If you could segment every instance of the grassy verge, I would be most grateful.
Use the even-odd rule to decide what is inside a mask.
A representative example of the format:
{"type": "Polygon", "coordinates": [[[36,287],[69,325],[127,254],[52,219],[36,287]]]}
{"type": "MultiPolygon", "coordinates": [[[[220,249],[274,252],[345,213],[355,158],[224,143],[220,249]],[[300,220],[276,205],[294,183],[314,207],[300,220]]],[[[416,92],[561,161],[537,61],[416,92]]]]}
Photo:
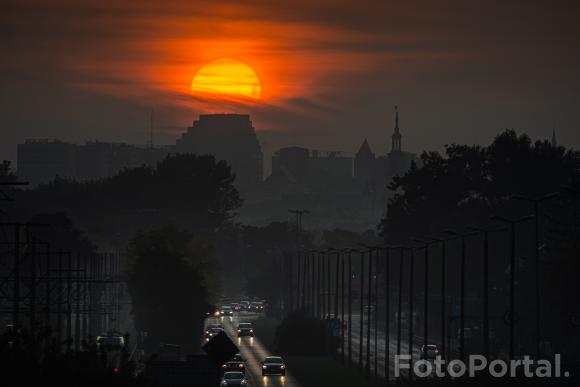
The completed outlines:
{"type": "MultiPolygon", "coordinates": [[[[289,370],[292,374],[299,382],[302,387],[314,387],[349,386],[366,387],[371,385],[368,381],[353,368],[345,367],[335,360],[330,358],[320,357],[284,356],[284,358],[289,370]]],[[[275,330],[281,321],[274,319],[260,318],[253,321],[257,337],[271,352],[275,352],[274,344],[275,330]]]]}

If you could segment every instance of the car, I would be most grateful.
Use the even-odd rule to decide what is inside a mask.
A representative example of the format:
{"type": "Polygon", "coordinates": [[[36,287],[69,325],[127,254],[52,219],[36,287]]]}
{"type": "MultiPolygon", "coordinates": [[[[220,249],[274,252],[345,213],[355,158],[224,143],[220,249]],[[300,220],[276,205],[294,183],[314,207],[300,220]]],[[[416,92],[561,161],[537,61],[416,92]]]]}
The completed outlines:
{"type": "Polygon", "coordinates": [[[251,302],[249,306],[249,311],[256,312],[260,312],[264,310],[264,306],[262,302],[251,302]]]}
{"type": "Polygon", "coordinates": [[[213,327],[206,331],[205,338],[206,341],[208,341],[213,337],[225,331],[224,330],[224,329],[220,327],[213,327]]]}
{"type": "Polygon", "coordinates": [[[232,358],[222,365],[222,372],[226,372],[233,371],[245,373],[245,360],[240,354],[236,354],[232,358]]]}
{"type": "Polygon", "coordinates": [[[426,360],[434,360],[440,353],[439,349],[437,345],[429,344],[427,345],[423,345],[420,350],[421,354],[421,359],[426,360]]]}
{"type": "Polygon", "coordinates": [[[208,324],[204,333],[206,335],[208,335],[211,331],[214,328],[218,328],[224,330],[224,327],[220,324],[208,324]]]}
{"type": "Polygon", "coordinates": [[[249,310],[250,302],[248,301],[242,301],[239,303],[242,311],[247,311],[249,310]]]}
{"type": "Polygon", "coordinates": [[[125,341],[123,336],[109,333],[101,336],[97,336],[96,343],[99,348],[103,348],[108,350],[115,349],[123,349],[125,345],[125,341]]]}
{"type": "Polygon", "coordinates": [[[254,336],[254,332],[252,324],[248,322],[242,322],[238,324],[237,332],[237,336],[240,337],[248,336],[252,337],[254,336]]]}
{"type": "Polygon", "coordinates": [[[227,316],[233,316],[233,310],[231,306],[229,305],[224,305],[220,307],[220,316],[224,317],[227,316]]]}
{"type": "Polygon", "coordinates": [[[220,385],[224,387],[229,386],[246,386],[247,382],[244,373],[240,372],[233,372],[229,371],[231,372],[225,372],[222,378],[220,385]]]}
{"type": "Polygon", "coordinates": [[[271,375],[278,375],[285,376],[286,372],[286,367],[282,358],[278,356],[268,356],[260,363],[262,368],[262,376],[271,375]]]}

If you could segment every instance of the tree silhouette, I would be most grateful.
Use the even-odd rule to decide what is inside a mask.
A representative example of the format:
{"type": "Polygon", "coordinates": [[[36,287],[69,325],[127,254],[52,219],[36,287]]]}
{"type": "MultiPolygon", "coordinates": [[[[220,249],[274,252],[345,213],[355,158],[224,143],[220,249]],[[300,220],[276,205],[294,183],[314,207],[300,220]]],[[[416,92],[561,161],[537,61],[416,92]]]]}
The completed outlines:
{"type": "Polygon", "coordinates": [[[132,309],[137,330],[148,333],[145,347],[155,352],[161,342],[181,345],[185,350],[190,351],[197,348],[201,335],[205,313],[208,309],[208,282],[212,268],[208,259],[209,252],[206,246],[199,245],[189,232],[173,227],[166,227],[138,235],[129,245],[129,259],[126,276],[128,288],[132,301],[132,309]]]}

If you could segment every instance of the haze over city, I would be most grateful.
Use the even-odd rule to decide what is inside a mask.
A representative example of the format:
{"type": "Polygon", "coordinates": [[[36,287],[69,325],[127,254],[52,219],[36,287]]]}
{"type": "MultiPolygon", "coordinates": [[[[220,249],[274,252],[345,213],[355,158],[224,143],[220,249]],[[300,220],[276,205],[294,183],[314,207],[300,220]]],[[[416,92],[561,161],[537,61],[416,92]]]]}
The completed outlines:
{"type": "Polygon", "coordinates": [[[115,387],[578,387],[580,383],[580,9],[578,1],[454,0],[9,0],[0,6],[0,357],[2,386],[115,387]]]}

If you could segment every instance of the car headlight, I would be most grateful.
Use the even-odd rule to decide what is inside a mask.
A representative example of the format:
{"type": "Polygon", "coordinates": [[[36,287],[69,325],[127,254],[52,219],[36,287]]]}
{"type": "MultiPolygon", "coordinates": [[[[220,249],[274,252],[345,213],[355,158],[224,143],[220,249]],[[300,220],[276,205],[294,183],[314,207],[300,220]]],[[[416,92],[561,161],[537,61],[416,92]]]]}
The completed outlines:
{"type": "Polygon", "coordinates": [[[239,333],[242,331],[239,329],[236,331],[239,333]]]}
{"type": "Polygon", "coordinates": [[[239,368],[244,368],[244,364],[242,363],[240,363],[239,366],[239,368]]]}
{"type": "Polygon", "coordinates": [[[239,383],[243,386],[247,385],[246,384],[246,380],[245,379],[243,380],[239,383]]]}
{"type": "Polygon", "coordinates": [[[223,363],[222,368],[226,368],[227,366],[228,365],[224,364],[223,363]]]}
{"type": "Polygon", "coordinates": [[[252,333],[253,333],[253,329],[250,329],[249,332],[252,333]]]}
{"type": "Polygon", "coordinates": [[[262,368],[265,369],[268,367],[265,365],[263,365],[262,368]]]}
{"type": "Polygon", "coordinates": [[[222,387],[223,386],[227,386],[227,382],[225,380],[221,382],[222,387]]]}
{"type": "Polygon", "coordinates": [[[281,365],[280,369],[281,367],[281,369],[285,369],[285,365],[281,365]]]}

